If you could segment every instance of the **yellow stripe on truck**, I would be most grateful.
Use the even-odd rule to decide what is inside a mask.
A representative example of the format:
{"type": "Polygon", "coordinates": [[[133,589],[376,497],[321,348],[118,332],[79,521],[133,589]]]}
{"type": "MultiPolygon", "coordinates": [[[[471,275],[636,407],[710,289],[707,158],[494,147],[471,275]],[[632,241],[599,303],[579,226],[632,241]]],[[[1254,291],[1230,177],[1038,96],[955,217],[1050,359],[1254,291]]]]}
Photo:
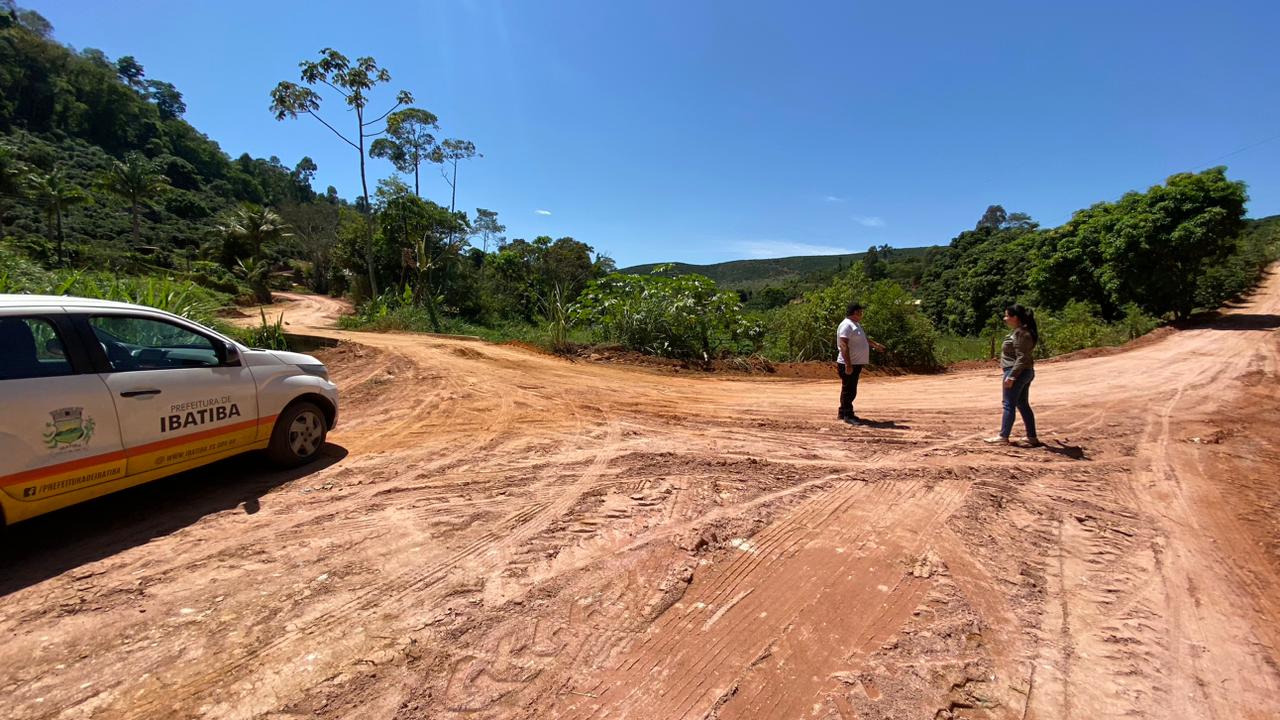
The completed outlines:
{"type": "Polygon", "coordinates": [[[125,453],[119,451],[84,459],[91,462],[72,462],[7,476],[0,481],[5,493],[15,500],[30,502],[120,479],[125,476],[126,468],[125,453]]]}
{"type": "Polygon", "coordinates": [[[153,479],[167,473],[149,473],[174,465],[177,473],[192,461],[211,456],[221,456],[261,444],[258,437],[269,435],[276,416],[269,416],[172,438],[129,449],[107,453],[0,477],[0,486],[12,499],[32,502],[118,480],[143,473],[151,474],[153,479]]]}
{"type": "Polygon", "coordinates": [[[257,419],[238,423],[220,428],[216,428],[160,441],[128,450],[128,473],[134,474],[170,465],[183,463],[208,455],[241,449],[255,442],[258,436],[258,428],[263,419],[257,419]]]}

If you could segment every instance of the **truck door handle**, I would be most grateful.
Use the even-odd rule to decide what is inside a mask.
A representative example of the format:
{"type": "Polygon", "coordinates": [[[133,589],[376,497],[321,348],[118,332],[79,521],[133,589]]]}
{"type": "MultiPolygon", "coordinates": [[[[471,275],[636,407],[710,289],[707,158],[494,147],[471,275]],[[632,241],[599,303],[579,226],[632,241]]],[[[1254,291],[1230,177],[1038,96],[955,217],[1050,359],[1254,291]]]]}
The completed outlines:
{"type": "Polygon", "coordinates": [[[120,393],[120,397],[129,398],[147,396],[157,395],[161,393],[161,389],[142,389],[136,390],[124,391],[120,393]]]}

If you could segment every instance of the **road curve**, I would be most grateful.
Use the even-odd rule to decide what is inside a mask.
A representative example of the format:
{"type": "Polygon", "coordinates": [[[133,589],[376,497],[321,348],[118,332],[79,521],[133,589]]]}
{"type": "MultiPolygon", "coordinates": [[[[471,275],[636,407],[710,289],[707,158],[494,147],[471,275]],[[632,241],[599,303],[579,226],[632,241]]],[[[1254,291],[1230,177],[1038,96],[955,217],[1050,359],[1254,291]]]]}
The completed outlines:
{"type": "Polygon", "coordinates": [[[999,418],[998,378],[984,371],[869,379],[859,391],[858,412],[876,422],[856,429],[834,421],[838,382],[670,374],[565,360],[512,347],[409,334],[354,333],[333,327],[346,306],[317,296],[291,296],[268,312],[283,312],[288,331],[340,340],[323,354],[344,394],[344,411],[327,464],[306,474],[278,475],[236,461],[10,529],[4,577],[0,682],[12,718],[1056,718],[1259,718],[1280,716],[1280,472],[1276,420],[1280,405],[1280,273],[1272,272],[1256,295],[1209,322],[1121,352],[1040,365],[1031,393],[1047,447],[1035,450],[986,446],[999,418]]]}

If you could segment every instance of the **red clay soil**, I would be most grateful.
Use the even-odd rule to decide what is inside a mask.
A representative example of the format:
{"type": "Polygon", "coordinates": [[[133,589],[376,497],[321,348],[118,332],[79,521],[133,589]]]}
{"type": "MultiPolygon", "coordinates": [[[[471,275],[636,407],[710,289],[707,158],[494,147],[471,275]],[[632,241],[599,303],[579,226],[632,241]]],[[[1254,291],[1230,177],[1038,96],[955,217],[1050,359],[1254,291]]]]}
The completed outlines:
{"type": "Polygon", "coordinates": [[[1271,274],[1259,295],[1218,319],[1112,355],[1045,364],[1030,391],[1046,448],[985,445],[999,418],[999,386],[990,369],[865,380],[856,409],[874,422],[856,428],[835,421],[836,380],[653,372],[607,363],[571,362],[510,347],[419,336],[342,332],[330,327],[342,308],[326,298],[300,296],[284,310],[292,331],[330,336],[343,344],[321,351],[345,397],[324,463],[292,474],[265,471],[256,459],[231,461],[13,527],[5,536],[0,684],[6,718],[441,718],[788,718],[1280,718],[1280,319],[1280,274],[1271,274]]]}

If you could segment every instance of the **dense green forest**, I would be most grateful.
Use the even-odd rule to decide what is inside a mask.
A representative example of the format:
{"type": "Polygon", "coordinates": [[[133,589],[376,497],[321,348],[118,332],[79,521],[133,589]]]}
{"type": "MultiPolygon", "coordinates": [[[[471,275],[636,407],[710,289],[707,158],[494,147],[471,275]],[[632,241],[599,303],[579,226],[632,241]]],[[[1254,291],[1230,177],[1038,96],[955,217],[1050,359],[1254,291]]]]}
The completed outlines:
{"type": "MultiPolygon", "coordinates": [[[[669,272],[680,275],[691,274],[702,275],[731,290],[754,292],[767,288],[787,288],[795,286],[812,286],[805,289],[825,284],[841,271],[855,264],[871,264],[884,263],[884,268],[891,278],[907,285],[918,284],[929,255],[938,248],[933,247],[896,249],[888,246],[871,247],[867,252],[831,255],[794,256],[781,258],[736,260],[704,265],[674,262],[665,264],[669,272]]],[[[665,263],[649,263],[622,268],[621,272],[631,274],[648,274],[665,263]]]]}
{"type": "MultiPolygon", "coordinates": [[[[440,120],[371,57],[349,57],[329,47],[300,62],[296,77],[281,79],[265,100],[281,122],[311,123],[319,142],[341,143],[352,150],[343,171],[360,180],[361,194],[352,200],[311,184],[318,169],[311,158],[233,157],[183,119],[186,104],[177,86],[148,76],[140,59],[63,46],[40,14],[0,2],[0,292],[64,292],[146,302],[212,322],[220,305],[269,301],[273,289],[297,287],[354,298],[358,312],[343,322],[356,328],[446,331],[531,340],[565,351],[577,343],[612,343],[645,353],[704,359],[733,354],[759,354],[778,360],[830,359],[831,335],[846,302],[856,297],[868,305],[867,330],[890,348],[878,361],[920,367],[991,352],[1002,306],[1015,300],[1039,308],[1047,354],[1125,340],[1200,309],[1215,307],[1250,288],[1280,248],[1280,221],[1245,219],[1246,189],[1221,168],[1171,176],[1165,183],[1078,211],[1062,227],[1042,228],[1031,218],[995,205],[945,246],[913,249],[875,247],[861,254],[690,265],[637,266],[618,273],[612,261],[575,237],[510,239],[495,210],[456,208],[458,165],[483,157],[474,142],[442,134],[440,120]],[[450,190],[448,198],[422,198],[420,175],[440,171],[450,190]],[[353,110],[355,122],[329,122],[353,110]]],[[[257,341],[278,342],[265,323],[257,341]]]]}

